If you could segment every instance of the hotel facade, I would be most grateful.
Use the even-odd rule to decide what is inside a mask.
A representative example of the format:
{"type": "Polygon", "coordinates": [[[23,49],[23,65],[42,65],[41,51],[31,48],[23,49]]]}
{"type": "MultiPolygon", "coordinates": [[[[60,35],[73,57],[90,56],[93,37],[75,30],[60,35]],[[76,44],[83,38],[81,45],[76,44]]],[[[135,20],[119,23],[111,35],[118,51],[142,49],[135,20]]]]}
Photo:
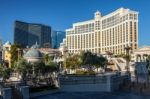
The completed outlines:
{"type": "Polygon", "coordinates": [[[121,54],[125,53],[125,47],[129,46],[132,48],[132,52],[133,51],[138,48],[138,12],[127,9],[121,8],[107,15],[103,16],[101,14],[99,11],[95,12],[95,16],[94,19],[86,21],[75,23],[74,23],[72,28],[68,29],[66,29],[66,46],[68,50],[69,53],[78,53],[81,51],[90,51],[93,53],[97,53],[99,54],[109,51],[115,54],[121,54]]]}

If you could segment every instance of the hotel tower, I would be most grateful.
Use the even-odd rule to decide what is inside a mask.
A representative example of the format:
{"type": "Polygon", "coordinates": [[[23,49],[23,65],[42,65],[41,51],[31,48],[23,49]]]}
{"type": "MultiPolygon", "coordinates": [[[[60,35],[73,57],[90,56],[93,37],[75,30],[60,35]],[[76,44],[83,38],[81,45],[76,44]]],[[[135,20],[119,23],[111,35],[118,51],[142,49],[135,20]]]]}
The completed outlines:
{"type": "Polygon", "coordinates": [[[138,12],[128,9],[121,8],[107,15],[104,16],[103,17],[99,11],[95,12],[95,16],[94,19],[93,19],[86,21],[74,23],[72,28],[68,29],[66,29],[66,47],[68,48],[68,52],[71,53],[78,53],[81,51],[90,51],[94,53],[98,53],[99,54],[108,51],[112,52],[115,54],[121,54],[125,53],[125,47],[129,46],[133,49],[130,49],[133,51],[138,48],[138,12]]]}

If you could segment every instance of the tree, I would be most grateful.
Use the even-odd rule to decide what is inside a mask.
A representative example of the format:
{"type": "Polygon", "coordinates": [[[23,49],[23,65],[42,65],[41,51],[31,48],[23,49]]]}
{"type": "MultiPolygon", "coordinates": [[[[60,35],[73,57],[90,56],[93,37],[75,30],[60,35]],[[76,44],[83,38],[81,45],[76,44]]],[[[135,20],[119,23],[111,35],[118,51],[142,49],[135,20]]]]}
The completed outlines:
{"type": "Polygon", "coordinates": [[[44,56],[44,62],[47,63],[48,62],[50,57],[48,56],[50,55],[46,54],[44,56]]]}
{"type": "Polygon", "coordinates": [[[2,76],[3,68],[4,68],[0,63],[0,78],[2,76]]]}
{"type": "Polygon", "coordinates": [[[18,49],[22,47],[18,44],[14,43],[11,47],[10,53],[11,55],[11,62],[12,68],[14,66],[15,62],[17,62],[19,58],[18,54],[19,52],[18,53],[19,50],[18,49]]]}
{"type": "Polygon", "coordinates": [[[26,81],[27,76],[30,72],[31,74],[32,69],[32,65],[25,60],[26,59],[21,58],[21,59],[17,61],[19,62],[16,62],[14,67],[15,71],[19,73],[22,77],[22,80],[25,81],[26,81]]]}
{"type": "Polygon", "coordinates": [[[9,68],[5,67],[1,65],[0,66],[0,75],[3,79],[4,83],[7,79],[9,79],[11,74],[13,70],[9,68]]]}
{"type": "Polygon", "coordinates": [[[99,56],[88,51],[87,52],[83,52],[81,53],[81,57],[82,61],[81,62],[83,63],[81,64],[89,67],[92,68],[93,66],[97,68],[97,71],[99,67],[105,68],[104,67],[106,66],[107,60],[107,59],[102,56],[99,56]]]}
{"type": "Polygon", "coordinates": [[[83,61],[82,65],[88,65],[88,66],[92,65],[94,59],[92,58],[94,58],[91,52],[88,51],[84,53],[83,58],[82,56],[83,61]]]}
{"type": "Polygon", "coordinates": [[[105,67],[108,61],[105,57],[101,56],[99,58],[98,56],[99,63],[101,68],[105,69],[107,67],[105,67]]]}
{"type": "Polygon", "coordinates": [[[4,68],[2,72],[4,82],[7,80],[5,79],[9,79],[12,72],[12,69],[10,68],[4,68]]]}
{"type": "Polygon", "coordinates": [[[82,62],[82,61],[79,55],[76,54],[76,55],[69,56],[66,60],[66,68],[71,69],[75,69],[75,70],[79,68],[82,62]]]}
{"type": "Polygon", "coordinates": [[[75,69],[75,70],[81,67],[81,65],[82,65],[90,70],[93,70],[93,67],[96,67],[98,71],[99,66],[100,67],[103,68],[104,70],[107,63],[107,59],[102,56],[97,56],[97,55],[92,53],[88,51],[86,52],[80,52],[80,54],[71,55],[67,57],[65,63],[66,61],[66,68],[71,69],[75,69]]]}
{"type": "Polygon", "coordinates": [[[71,58],[73,57],[69,56],[65,59],[64,63],[65,67],[69,69],[71,69],[72,61],[71,63],[72,59],[71,58]]]}
{"type": "Polygon", "coordinates": [[[50,58],[47,63],[47,65],[46,63],[42,71],[42,74],[47,84],[53,85],[54,83],[54,77],[53,72],[57,72],[58,70],[58,68],[57,63],[53,62],[51,58],[50,58]]]}

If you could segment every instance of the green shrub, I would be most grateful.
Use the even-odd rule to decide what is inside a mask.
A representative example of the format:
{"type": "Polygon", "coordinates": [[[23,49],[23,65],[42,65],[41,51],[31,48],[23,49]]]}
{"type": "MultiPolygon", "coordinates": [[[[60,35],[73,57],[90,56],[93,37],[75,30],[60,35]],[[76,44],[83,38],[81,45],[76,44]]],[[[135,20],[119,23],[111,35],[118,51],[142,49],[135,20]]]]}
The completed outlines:
{"type": "Polygon", "coordinates": [[[85,74],[85,71],[83,70],[78,70],[77,69],[76,74],[82,75],[85,74]]]}
{"type": "Polygon", "coordinates": [[[79,70],[75,72],[77,73],[75,74],[80,75],[95,75],[95,72],[91,70],[86,71],[88,70],[84,71],[85,70],[79,70]]]}

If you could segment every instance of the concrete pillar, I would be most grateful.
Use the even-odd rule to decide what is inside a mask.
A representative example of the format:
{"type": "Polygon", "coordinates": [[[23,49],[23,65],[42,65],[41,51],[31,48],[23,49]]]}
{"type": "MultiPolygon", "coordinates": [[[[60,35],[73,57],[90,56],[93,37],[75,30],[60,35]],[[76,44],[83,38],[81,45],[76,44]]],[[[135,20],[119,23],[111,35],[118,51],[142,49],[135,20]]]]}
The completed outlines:
{"type": "Polygon", "coordinates": [[[138,62],[138,55],[136,55],[136,62],[138,62]]]}
{"type": "Polygon", "coordinates": [[[145,57],[145,63],[148,57],[147,53],[145,57]]]}
{"type": "Polygon", "coordinates": [[[144,55],[142,55],[142,62],[144,62],[144,55]]]}
{"type": "Polygon", "coordinates": [[[29,86],[21,86],[20,89],[20,91],[22,94],[23,99],[29,99],[29,86]]]}
{"type": "Polygon", "coordinates": [[[140,61],[138,62],[142,62],[142,58],[140,54],[139,58],[140,56],[140,61]]]}
{"type": "Polygon", "coordinates": [[[2,91],[2,95],[3,99],[12,99],[12,92],[11,88],[3,88],[2,91]]]}
{"type": "Polygon", "coordinates": [[[141,56],[143,57],[142,62],[145,62],[145,55],[141,56]]]}
{"type": "Polygon", "coordinates": [[[144,55],[143,56],[144,61],[142,62],[146,62],[146,59],[147,55],[146,54],[144,55]]]}
{"type": "Polygon", "coordinates": [[[137,55],[137,62],[141,62],[141,55],[137,55]]]}
{"type": "Polygon", "coordinates": [[[144,54],[143,57],[143,62],[146,62],[147,56],[147,54],[144,54]]]}

